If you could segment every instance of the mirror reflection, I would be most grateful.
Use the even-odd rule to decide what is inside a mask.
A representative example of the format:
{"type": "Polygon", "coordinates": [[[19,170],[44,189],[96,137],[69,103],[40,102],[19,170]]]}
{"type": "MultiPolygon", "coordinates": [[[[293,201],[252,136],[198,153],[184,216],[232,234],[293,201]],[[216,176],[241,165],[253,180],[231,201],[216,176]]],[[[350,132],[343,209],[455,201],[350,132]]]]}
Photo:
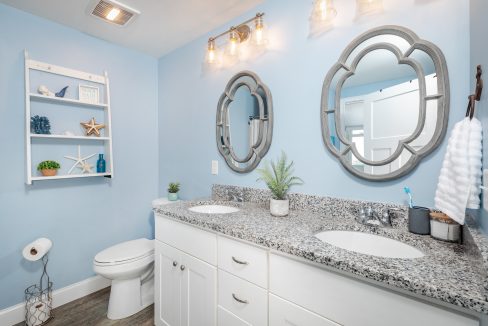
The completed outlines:
{"type": "Polygon", "coordinates": [[[259,108],[257,99],[252,94],[247,86],[240,86],[234,95],[234,99],[229,106],[228,111],[229,138],[236,156],[241,159],[245,158],[248,154],[251,147],[256,144],[259,130],[259,108]]]}

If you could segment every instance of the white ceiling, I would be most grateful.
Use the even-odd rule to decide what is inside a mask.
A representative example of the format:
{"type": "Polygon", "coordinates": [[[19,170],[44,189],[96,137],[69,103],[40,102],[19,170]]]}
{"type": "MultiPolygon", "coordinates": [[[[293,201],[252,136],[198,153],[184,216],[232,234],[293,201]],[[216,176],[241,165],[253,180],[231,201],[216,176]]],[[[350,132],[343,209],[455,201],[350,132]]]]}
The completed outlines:
{"type": "Polygon", "coordinates": [[[199,37],[237,17],[263,2],[263,0],[136,0],[120,0],[118,1],[140,11],[141,15],[126,27],[115,26],[86,14],[87,6],[93,2],[88,0],[0,0],[2,2],[8,5],[62,24],[102,39],[147,53],[155,57],[159,57],[199,37]]]}

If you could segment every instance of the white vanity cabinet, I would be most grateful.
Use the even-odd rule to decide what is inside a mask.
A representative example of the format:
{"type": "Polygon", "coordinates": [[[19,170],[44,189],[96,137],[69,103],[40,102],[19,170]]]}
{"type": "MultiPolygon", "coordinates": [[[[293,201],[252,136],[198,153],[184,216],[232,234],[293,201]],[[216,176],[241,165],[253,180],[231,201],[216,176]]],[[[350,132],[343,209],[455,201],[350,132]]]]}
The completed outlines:
{"type": "Polygon", "coordinates": [[[477,319],[447,308],[442,308],[353,278],[267,249],[167,218],[162,215],[156,215],[155,280],[155,324],[169,326],[334,326],[342,325],[353,326],[401,326],[405,325],[480,326],[477,319]]]}
{"type": "Polygon", "coordinates": [[[174,248],[159,241],[155,241],[155,250],[156,254],[155,261],[155,291],[157,291],[155,299],[155,324],[169,326],[185,326],[216,325],[216,267],[213,266],[174,248]]]}

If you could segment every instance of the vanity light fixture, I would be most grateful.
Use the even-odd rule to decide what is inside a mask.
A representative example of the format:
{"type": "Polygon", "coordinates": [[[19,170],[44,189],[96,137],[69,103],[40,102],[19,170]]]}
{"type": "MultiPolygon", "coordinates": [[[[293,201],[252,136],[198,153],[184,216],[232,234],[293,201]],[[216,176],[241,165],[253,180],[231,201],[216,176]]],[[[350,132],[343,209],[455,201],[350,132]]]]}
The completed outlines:
{"type": "Polygon", "coordinates": [[[333,21],[337,15],[337,11],[334,5],[333,0],[315,0],[313,6],[312,12],[310,18],[310,36],[316,36],[323,33],[328,31],[333,28],[333,21]]]}
{"type": "Polygon", "coordinates": [[[356,17],[357,19],[363,16],[366,16],[376,14],[383,12],[383,0],[356,0],[357,7],[356,8],[356,17]]]}
{"type": "Polygon", "coordinates": [[[87,12],[89,14],[110,23],[120,26],[126,26],[129,22],[133,21],[136,16],[140,14],[139,11],[124,4],[114,0],[93,0],[88,7],[87,12]]]}
{"type": "Polygon", "coordinates": [[[263,19],[264,13],[257,13],[255,17],[245,21],[238,25],[230,27],[228,30],[218,35],[209,38],[207,48],[205,59],[205,65],[208,67],[214,67],[225,61],[226,65],[231,65],[235,64],[240,60],[241,52],[241,48],[247,41],[252,39],[252,43],[257,46],[263,47],[267,42],[265,31],[265,25],[263,19]],[[217,40],[225,36],[228,36],[228,40],[226,44],[221,46],[225,48],[223,58],[221,58],[217,44],[217,40]]]}

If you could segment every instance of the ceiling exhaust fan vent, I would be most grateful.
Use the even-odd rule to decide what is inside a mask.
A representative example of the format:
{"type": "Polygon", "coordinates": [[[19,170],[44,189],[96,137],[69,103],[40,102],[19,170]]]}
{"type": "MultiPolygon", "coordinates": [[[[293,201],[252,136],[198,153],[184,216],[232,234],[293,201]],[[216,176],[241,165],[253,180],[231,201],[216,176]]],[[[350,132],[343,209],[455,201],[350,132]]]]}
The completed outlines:
{"type": "Polygon", "coordinates": [[[115,24],[119,26],[125,26],[131,22],[135,17],[135,16],[140,14],[140,12],[121,3],[117,1],[111,0],[96,0],[92,6],[91,15],[99,18],[107,22],[115,24]]]}

